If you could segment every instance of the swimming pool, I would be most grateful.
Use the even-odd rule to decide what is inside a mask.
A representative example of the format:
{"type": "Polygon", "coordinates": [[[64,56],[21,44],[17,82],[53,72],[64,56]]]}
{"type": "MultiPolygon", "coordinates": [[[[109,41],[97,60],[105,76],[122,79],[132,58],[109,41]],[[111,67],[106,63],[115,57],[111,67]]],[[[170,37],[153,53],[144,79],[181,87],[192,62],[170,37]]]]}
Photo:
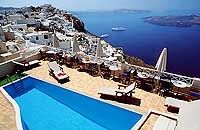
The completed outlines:
{"type": "Polygon", "coordinates": [[[135,127],[140,121],[143,115],[139,113],[106,103],[102,101],[88,96],[74,91],[69,89],[62,88],[62,86],[58,86],[36,78],[29,76],[25,78],[14,83],[4,87],[6,91],[15,101],[18,105],[20,110],[21,124],[24,130],[86,130],[125,130],[134,129],[135,127]],[[18,85],[23,87],[19,89],[18,85]],[[16,91],[17,86],[19,90],[16,91]]]}

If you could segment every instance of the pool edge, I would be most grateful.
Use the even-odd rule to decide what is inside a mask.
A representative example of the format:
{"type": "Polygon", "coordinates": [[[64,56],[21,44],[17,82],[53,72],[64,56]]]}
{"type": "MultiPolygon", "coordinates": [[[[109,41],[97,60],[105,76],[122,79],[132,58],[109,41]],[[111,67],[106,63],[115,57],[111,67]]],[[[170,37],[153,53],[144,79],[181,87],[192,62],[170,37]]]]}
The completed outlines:
{"type": "Polygon", "coordinates": [[[15,120],[17,128],[17,130],[23,130],[21,119],[20,113],[20,109],[18,105],[14,99],[6,92],[6,89],[5,91],[3,87],[1,88],[0,89],[0,90],[6,98],[12,105],[14,107],[15,115],[15,120]]]}
{"type": "MultiPolygon", "coordinates": [[[[46,82],[50,84],[52,84],[59,87],[72,91],[85,96],[102,102],[105,103],[109,104],[113,106],[121,108],[135,113],[141,114],[142,116],[137,122],[134,126],[132,126],[130,130],[138,130],[145,121],[147,117],[147,115],[143,113],[139,112],[136,111],[129,108],[124,107],[119,105],[117,105],[113,103],[107,102],[102,99],[88,95],[84,93],[78,91],[71,88],[67,88],[59,84],[50,82],[46,80],[44,80],[34,76],[29,75],[27,76],[26,76],[13,82],[14,83],[15,83],[23,79],[30,77],[34,78],[38,80],[46,82]]],[[[0,90],[3,94],[13,106],[16,114],[16,120],[17,130],[23,130],[21,119],[20,113],[20,109],[18,105],[14,99],[8,94],[4,88],[5,87],[13,83],[8,83],[10,84],[7,84],[1,87],[0,90]]]]}
{"type": "Polygon", "coordinates": [[[60,84],[50,82],[39,78],[34,76],[28,76],[45,82],[46,82],[57,86],[63,88],[77,93],[93,99],[100,101],[104,103],[110,104],[110,105],[124,109],[135,113],[141,114],[142,116],[137,122],[134,126],[132,126],[130,130],[136,130],[140,129],[142,125],[143,125],[146,120],[148,116],[146,115],[149,115],[141,112],[138,112],[129,108],[124,107],[119,105],[117,105],[113,103],[107,102],[102,99],[88,95],[84,93],[78,91],[71,88],[67,88],[63,86],[60,84]]]}
{"type": "Polygon", "coordinates": [[[3,85],[0,89],[0,90],[8,101],[11,103],[14,108],[15,114],[15,120],[17,128],[17,130],[23,130],[21,119],[20,113],[20,109],[18,105],[14,99],[8,94],[4,88],[5,87],[12,84],[13,83],[17,82],[30,76],[28,75],[20,79],[18,79],[13,82],[3,85]]]}

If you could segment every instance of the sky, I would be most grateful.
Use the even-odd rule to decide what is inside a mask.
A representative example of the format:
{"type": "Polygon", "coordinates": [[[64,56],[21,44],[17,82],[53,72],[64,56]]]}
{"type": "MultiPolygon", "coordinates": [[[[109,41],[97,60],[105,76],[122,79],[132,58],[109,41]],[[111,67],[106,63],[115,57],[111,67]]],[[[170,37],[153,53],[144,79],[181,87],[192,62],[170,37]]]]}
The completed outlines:
{"type": "Polygon", "coordinates": [[[0,0],[0,6],[13,7],[20,7],[34,5],[32,6],[37,6],[43,4],[51,4],[57,7],[57,8],[64,9],[72,11],[80,11],[99,10],[112,10],[124,8],[131,9],[153,10],[196,10],[200,9],[200,0],[0,0]]]}

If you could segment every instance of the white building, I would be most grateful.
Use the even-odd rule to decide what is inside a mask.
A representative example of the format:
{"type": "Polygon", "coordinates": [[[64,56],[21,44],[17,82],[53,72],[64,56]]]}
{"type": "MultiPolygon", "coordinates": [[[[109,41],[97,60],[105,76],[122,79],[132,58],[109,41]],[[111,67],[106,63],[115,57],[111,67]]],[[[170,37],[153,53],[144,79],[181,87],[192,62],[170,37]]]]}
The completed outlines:
{"type": "Polygon", "coordinates": [[[9,26],[11,27],[11,28],[15,30],[22,30],[20,31],[25,30],[27,29],[27,24],[14,24],[9,26]]]}
{"type": "Polygon", "coordinates": [[[15,23],[16,23],[17,20],[25,19],[26,18],[22,15],[18,14],[13,14],[15,15],[11,15],[7,16],[8,22],[15,23]]]}
{"type": "Polygon", "coordinates": [[[42,12],[42,13],[39,14],[39,16],[42,22],[43,21],[46,19],[46,14],[42,12]]]}
{"type": "Polygon", "coordinates": [[[36,32],[30,33],[26,35],[27,39],[28,39],[32,42],[37,44],[46,45],[52,45],[53,41],[53,37],[51,32],[45,31],[38,31],[40,32],[36,32]]]}
{"type": "Polygon", "coordinates": [[[63,35],[60,33],[56,33],[57,38],[58,36],[59,42],[59,48],[66,50],[70,50],[72,46],[72,37],[68,37],[64,35],[63,35]]]}
{"type": "Polygon", "coordinates": [[[20,46],[20,43],[10,42],[0,42],[0,63],[3,62],[13,59],[18,58],[16,57],[20,57],[20,48],[21,50],[20,46]]]}
{"type": "Polygon", "coordinates": [[[36,24],[36,20],[32,18],[25,18],[27,19],[24,18],[22,19],[17,19],[15,23],[18,24],[25,24],[32,25],[36,24]]]}

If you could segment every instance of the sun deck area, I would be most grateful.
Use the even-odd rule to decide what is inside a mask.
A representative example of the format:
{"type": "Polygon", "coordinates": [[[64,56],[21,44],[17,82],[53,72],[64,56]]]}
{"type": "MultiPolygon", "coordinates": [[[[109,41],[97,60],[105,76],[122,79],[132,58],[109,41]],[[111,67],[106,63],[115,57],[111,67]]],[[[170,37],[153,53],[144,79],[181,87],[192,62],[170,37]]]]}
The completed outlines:
{"type": "Polygon", "coordinates": [[[0,130],[17,130],[16,124],[15,111],[11,103],[6,99],[4,95],[0,92],[0,130]]]}
{"type": "MultiPolygon", "coordinates": [[[[96,98],[100,98],[100,96],[98,92],[101,87],[117,87],[119,83],[112,80],[110,80],[104,79],[99,76],[98,77],[94,77],[84,72],[80,72],[75,69],[73,69],[69,68],[64,65],[63,64],[63,69],[66,74],[70,76],[70,81],[62,84],[61,85],[67,88],[70,88],[77,91],[96,98]]],[[[109,103],[113,104],[134,110],[134,111],[142,113],[147,114],[150,109],[164,113],[167,113],[171,115],[176,115],[168,112],[166,107],[164,106],[165,100],[165,98],[153,93],[147,92],[141,89],[136,88],[134,91],[133,97],[130,102],[126,103],[113,100],[103,100],[109,103]]],[[[13,107],[9,101],[4,97],[2,93],[0,93],[0,130],[16,130],[15,112],[13,107]]],[[[25,73],[32,76],[48,81],[52,83],[59,84],[57,80],[50,76],[48,72],[48,64],[47,66],[48,61],[41,61],[40,66],[38,67],[33,68],[24,72],[25,73]]],[[[157,115],[151,114],[150,116],[142,127],[141,129],[144,130],[152,130],[153,127],[156,121],[159,116],[157,115]]]]}

